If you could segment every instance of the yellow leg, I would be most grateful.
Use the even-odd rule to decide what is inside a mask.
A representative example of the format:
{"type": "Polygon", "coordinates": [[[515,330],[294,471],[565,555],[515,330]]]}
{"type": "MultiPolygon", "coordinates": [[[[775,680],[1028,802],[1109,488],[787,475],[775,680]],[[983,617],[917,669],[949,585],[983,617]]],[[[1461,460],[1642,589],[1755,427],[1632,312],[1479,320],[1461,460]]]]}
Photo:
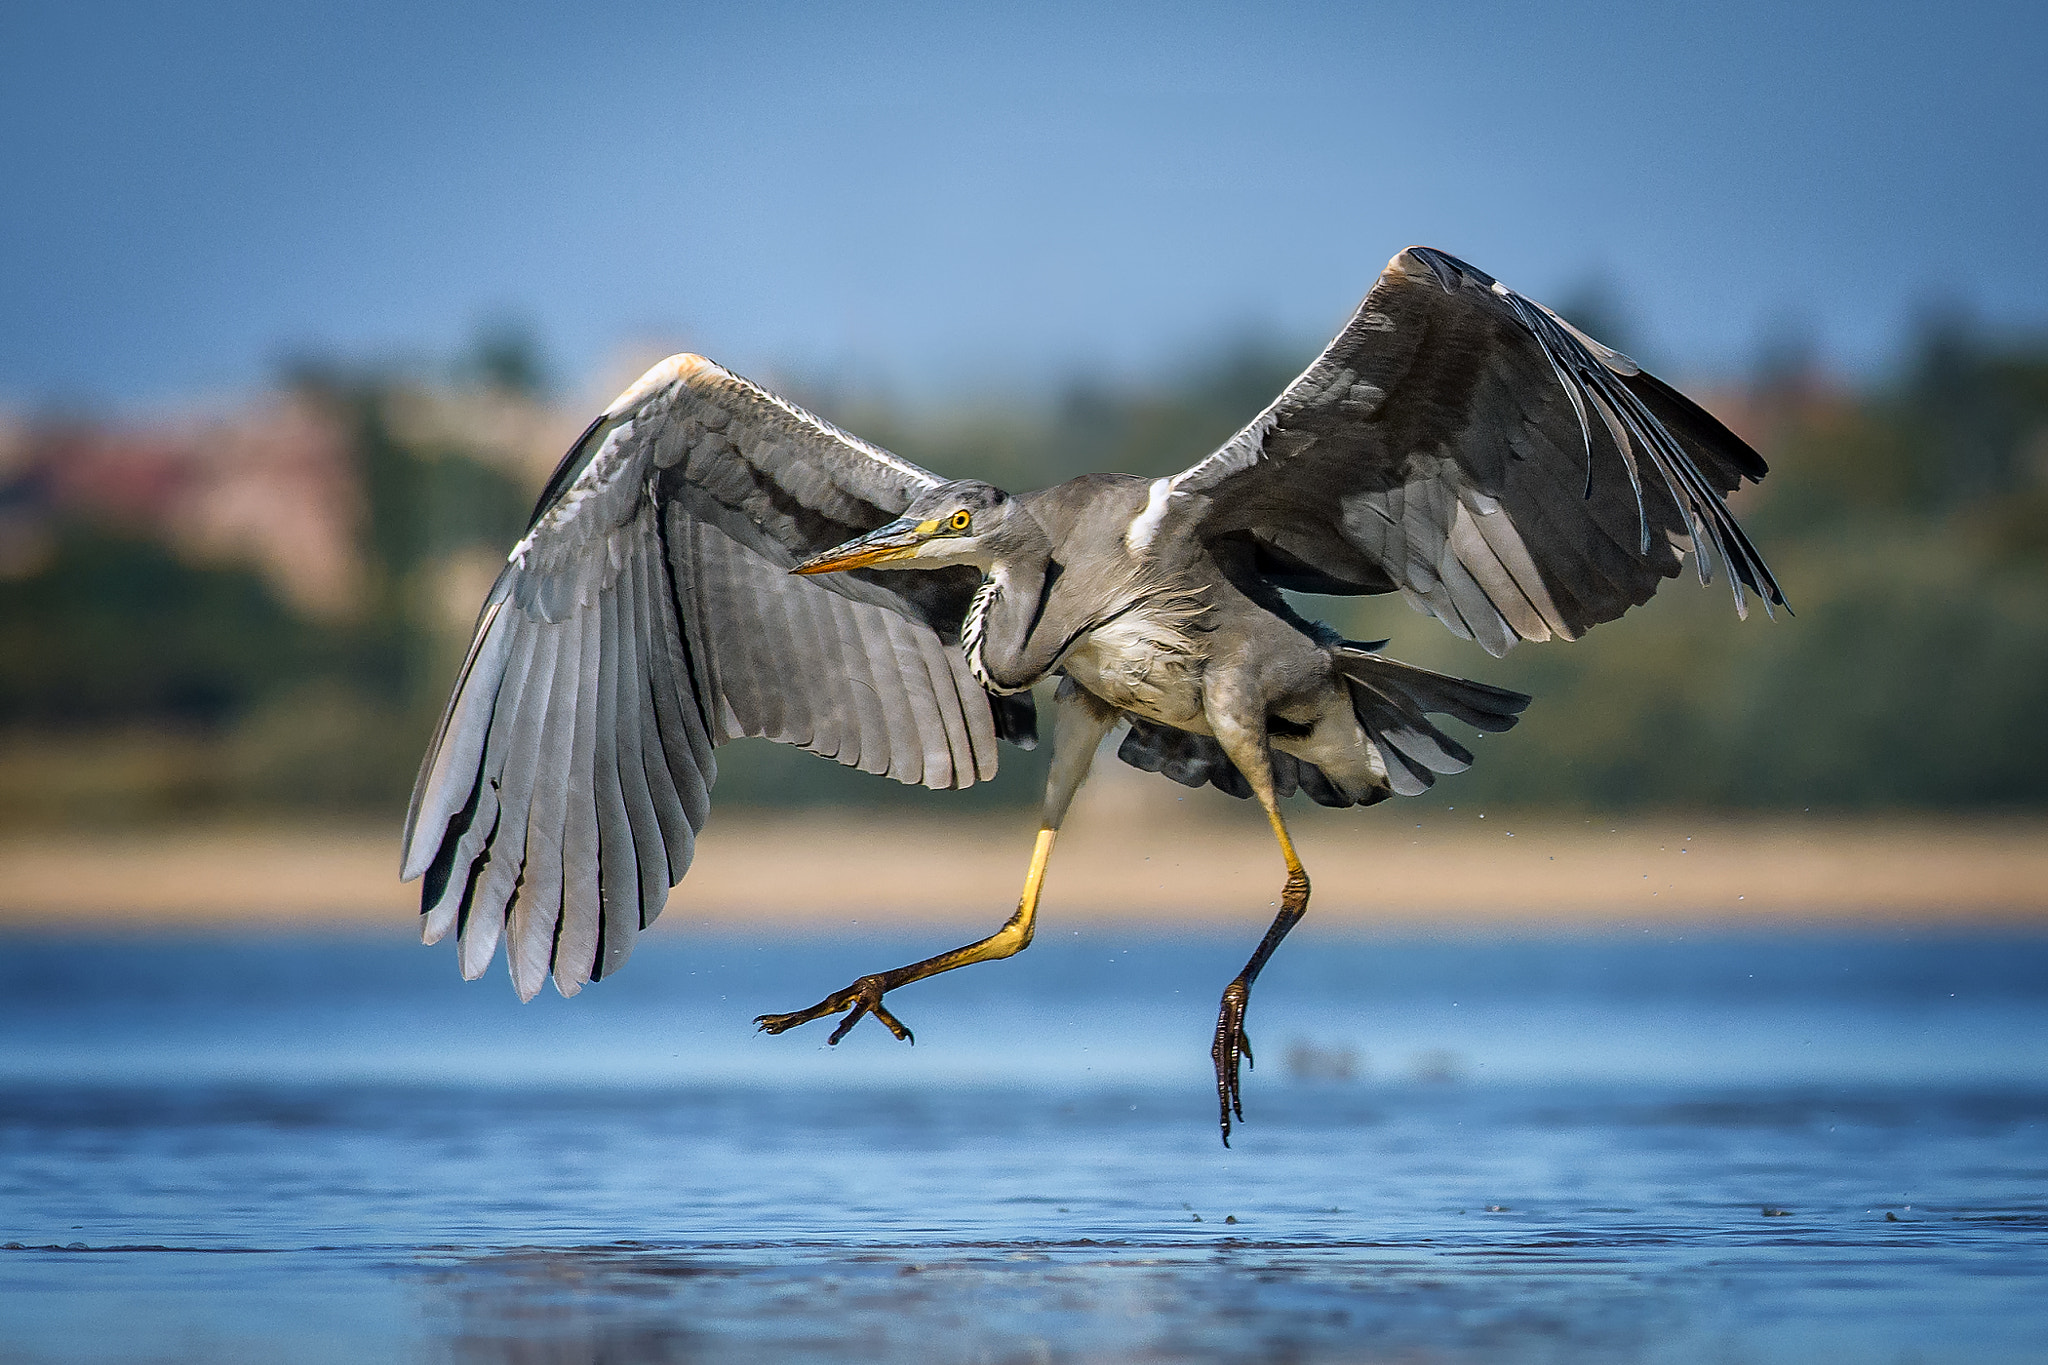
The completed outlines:
{"type": "Polygon", "coordinates": [[[885,992],[939,973],[980,962],[1007,958],[1025,949],[1033,938],[1037,907],[1045,871],[1058,832],[1055,827],[1040,828],[1018,907],[1000,929],[983,939],[918,962],[883,973],[866,976],[807,1010],[757,1017],[756,1022],[760,1030],[775,1034],[828,1015],[848,1011],[827,1041],[834,1045],[865,1015],[871,1013],[900,1040],[915,1042],[912,1033],[881,1003],[885,992]]]}
{"type": "Polygon", "coordinates": [[[1268,803],[1266,810],[1270,825],[1280,846],[1289,876],[1290,885],[1297,881],[1306,884],[1306,874],[1277,805],[1268,803]]]}
{"type": "Polygon", "coordinates": [[[1080,786],[1085,781],[1097,747],[1116,725],[1118,713],[1080,691],[1063,688],[1057,698],[1055,745],[1041,822],[1018,908],[998,931],[984,939],[892,971],[866,976],[804,1011],[758,1017],[756,1023],[764,1032],[779,1033],[830,1014],[847,1012],[827,1041],[835,1045],[860,1018],[871,1013],[900,1040],[914,1041],[911,1032],[884,1007],[881,999],[887,991],[957,967],[1013,956],[1031,943],[1043,878],[1058,831],[1080,786]]]}

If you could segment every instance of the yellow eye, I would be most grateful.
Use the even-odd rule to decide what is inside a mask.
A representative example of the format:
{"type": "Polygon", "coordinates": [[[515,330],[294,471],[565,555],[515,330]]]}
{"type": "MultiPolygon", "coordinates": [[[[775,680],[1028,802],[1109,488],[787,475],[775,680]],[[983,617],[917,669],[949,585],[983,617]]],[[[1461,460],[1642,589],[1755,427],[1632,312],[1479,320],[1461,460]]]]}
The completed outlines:
{"type": "Polygon", "coordinates": [[[951,529],[956,532],[965,532],[971,524],[971,516],[967,510],[959,510],[952,515],[948,524],[951,529]]]}

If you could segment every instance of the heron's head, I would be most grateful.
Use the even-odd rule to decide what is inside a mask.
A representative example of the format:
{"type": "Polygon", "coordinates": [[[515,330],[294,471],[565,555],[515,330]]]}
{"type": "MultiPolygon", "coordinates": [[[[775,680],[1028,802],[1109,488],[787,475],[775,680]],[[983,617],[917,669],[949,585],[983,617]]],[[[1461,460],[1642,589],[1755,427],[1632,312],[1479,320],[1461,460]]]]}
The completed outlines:
{"type": "Polygon", "coordinates": [[[1001,556],[1008,537],[1028,518],[1006,492],[986,483],[964,480],[947,482],[919,495],[898,519],[793,567],[792,573],[808,575],[858,568],[932,568],[969,564],[986,571],[1001,556]]]}

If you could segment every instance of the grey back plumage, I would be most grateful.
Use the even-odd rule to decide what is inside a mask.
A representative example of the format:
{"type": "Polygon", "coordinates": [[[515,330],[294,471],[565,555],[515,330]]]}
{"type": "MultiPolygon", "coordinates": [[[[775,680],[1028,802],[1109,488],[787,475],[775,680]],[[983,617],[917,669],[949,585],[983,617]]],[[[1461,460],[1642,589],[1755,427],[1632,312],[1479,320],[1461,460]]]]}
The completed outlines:
{"type": "MultiPolygon", "coordinates": [[[[957,632],[977,579],[972,571],[792,578],[792,564],[887,522],[939,479],[692,355],[659,365],[601,415],[563,461],[487,601],[456,689],[417,781],[406,829],[403,875],[423,877],[423,934],[431,942],[455,931],[464,975],[480,976],[503,939],[518,993],[530,998],[551,974],[565,994],[616,969],[687,869],[708,812],[717,746],[743,736],[767,736],[906,783],[961,788],[995,774],[999,720],[962,659],[957,632]]],[[[1000,729],[1011,738],[1029,737],[1028,699],[1006,701],[1000,729]]]]}

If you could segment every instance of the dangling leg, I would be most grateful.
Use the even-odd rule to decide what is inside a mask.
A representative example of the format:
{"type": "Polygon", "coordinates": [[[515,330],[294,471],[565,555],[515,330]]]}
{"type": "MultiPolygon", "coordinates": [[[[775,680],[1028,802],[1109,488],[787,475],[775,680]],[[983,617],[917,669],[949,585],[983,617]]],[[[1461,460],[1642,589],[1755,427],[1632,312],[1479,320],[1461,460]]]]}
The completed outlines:
{"type": "Polygon", "coordinates": [[[1280,909],[1255,952],[1223,993],[1212,1050],[1218,1093],[1222,1142],[1228,1147],[1233,1115],[1242,1122],[1239,1064],[1254,1065],[1254,1055],[1243,1025],[1250,989],[1269,957],[1307,910],[1310,890],[1309,880],[1293,846],[1275,797],[1270,756],[1264,733],[1216,725],[1217,736],[1234,763],[1246,777],[1265,812],[1280,847],[1287,870],[1280,909]]]}
{"type": "Polygon", "coordinates": [[[1063,681],[1056,706],[1055,746],[1041,823],[1018,907],[1001,928],[982,940],[891,971],[865,976],[806,1010],[757,1017],[760,1030],[775,1034],[829,1015],[847,1012],[827,1041],[836,1045],[863,1015],[872,1014],[900,1040],[914,1041],[913,1035],[881,1002],[886,992],[936,974],[975,963],[1010,957],[1031,943],[1042,880],[1056,836],[1075,794],[1088,774],[1096,748],[1117,722],[1117,713],[1077,687],[1063,681]]]}

